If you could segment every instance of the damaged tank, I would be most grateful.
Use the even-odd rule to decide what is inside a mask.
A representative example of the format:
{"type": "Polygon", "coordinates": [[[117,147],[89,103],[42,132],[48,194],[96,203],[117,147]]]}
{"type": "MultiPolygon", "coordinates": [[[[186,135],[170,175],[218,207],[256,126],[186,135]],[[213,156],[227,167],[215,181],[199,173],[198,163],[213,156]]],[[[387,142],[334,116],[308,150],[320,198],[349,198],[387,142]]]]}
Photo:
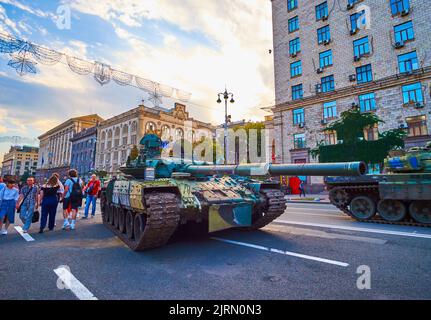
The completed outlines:
{"type": "Polygon", "coordinates": [[[431,227],[431,141],[424,147],[414,147],[405,152],[401,151],[385,159],[385,174],[367,175],[360,177],[327,177],[325,181],[328,189],[330,202],[357,221],[431,227]]]}
{"type": "Polygon", "coordinates": [[[217,165],[187,163],[183,160],[161,159],[162,140],[155,134],[146,134],[140,142],[142,147],[138,158],[121,167],[122,177],[111,180],[102,193],[102,216],[105,225],[134,251],[140,251],[159,247],[165,245],[180,226],[190,223],[197,223],[205,226],[209,233],[232,228],[241,228],[249,230],[259,229],[269,224],[283,214],[286,208],[286,201],[279,182],[269,180],[271,176],[291,175],[324,176],[328,175],[357,176],[365,174],[366,166],[361,162],[325,164],[265,164],[217,165]]]}

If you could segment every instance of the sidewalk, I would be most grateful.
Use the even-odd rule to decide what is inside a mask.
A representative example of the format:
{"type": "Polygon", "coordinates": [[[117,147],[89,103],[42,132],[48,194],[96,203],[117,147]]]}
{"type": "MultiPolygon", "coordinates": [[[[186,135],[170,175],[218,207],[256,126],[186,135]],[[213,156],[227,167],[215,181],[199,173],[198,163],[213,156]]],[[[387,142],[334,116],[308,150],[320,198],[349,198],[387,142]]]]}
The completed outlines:
{"type": "Polygon", "coordinates": [[[286,198],[287,202],[294,203],[330,203],[328,194],[327,194],[321,193],[323,194],[307,194],[305,198],[298,195],[286,195],[285,200],[286,198]]]}

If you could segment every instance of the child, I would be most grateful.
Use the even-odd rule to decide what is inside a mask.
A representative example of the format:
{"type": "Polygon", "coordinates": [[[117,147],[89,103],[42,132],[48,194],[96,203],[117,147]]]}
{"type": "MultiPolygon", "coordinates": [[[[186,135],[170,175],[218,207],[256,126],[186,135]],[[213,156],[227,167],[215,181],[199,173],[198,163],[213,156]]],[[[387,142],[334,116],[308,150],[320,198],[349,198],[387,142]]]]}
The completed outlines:
{"type": "Polygon", "coordinates": [[[17,188],[15,188],[15,181],[12,179],[8,179],[6,182],[6,187],[4,187],[0,193],[0,223],[1,235],[7,235],[7,230],[10,224],[14,224],[15,217],[15,213],[17,202],[19,198],[19,192],[17,188]],[[3,221],[5,221],[5,226],[3,226],[3,221]]]}

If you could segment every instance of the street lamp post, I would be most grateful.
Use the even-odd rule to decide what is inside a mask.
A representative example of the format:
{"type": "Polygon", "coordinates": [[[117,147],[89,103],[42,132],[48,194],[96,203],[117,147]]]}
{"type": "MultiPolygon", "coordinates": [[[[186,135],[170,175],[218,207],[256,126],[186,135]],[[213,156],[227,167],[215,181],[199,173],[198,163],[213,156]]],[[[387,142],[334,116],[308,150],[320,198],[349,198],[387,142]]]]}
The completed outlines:
{"type": "Polygon", "coordinates": [[[225,113],[224,132],[224,150],[225,164],[227,164],[227,155],[228,149],[227,145],[228,139],[227,140],[228,134],[228,115],[227,110],[228,102],[229,98],[231,98],[229,102],[233,104],[235,102],[233,93],[228,93],[227,89],[225,87],[225,91],[223,93],[219,93],[217,103],[221,103],[222,102],[221,98],[222,96],[225,101],[225,113]]]}

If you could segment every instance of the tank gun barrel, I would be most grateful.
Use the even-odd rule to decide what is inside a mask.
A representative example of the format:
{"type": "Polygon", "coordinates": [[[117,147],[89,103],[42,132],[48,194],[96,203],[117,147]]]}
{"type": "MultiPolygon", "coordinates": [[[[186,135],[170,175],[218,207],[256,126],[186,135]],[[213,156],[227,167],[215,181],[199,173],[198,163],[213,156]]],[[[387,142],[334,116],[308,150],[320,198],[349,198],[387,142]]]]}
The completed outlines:
{"type": "Polygon", "coordinates": [[[227,175],[250,176],[265,176],[269,175],[274,176],[283,176],[281,175],[292,176],[360,176],[365,174],[367,169],[365,163],[361,162],[347,162],[345,163],[319,163],[313,164],[309,163],[305,164],[251,164],[229,165],[209,165],[204,166],[196,165],[190,165],[186,167],[185,171],[195,175],[227,175]]]}

